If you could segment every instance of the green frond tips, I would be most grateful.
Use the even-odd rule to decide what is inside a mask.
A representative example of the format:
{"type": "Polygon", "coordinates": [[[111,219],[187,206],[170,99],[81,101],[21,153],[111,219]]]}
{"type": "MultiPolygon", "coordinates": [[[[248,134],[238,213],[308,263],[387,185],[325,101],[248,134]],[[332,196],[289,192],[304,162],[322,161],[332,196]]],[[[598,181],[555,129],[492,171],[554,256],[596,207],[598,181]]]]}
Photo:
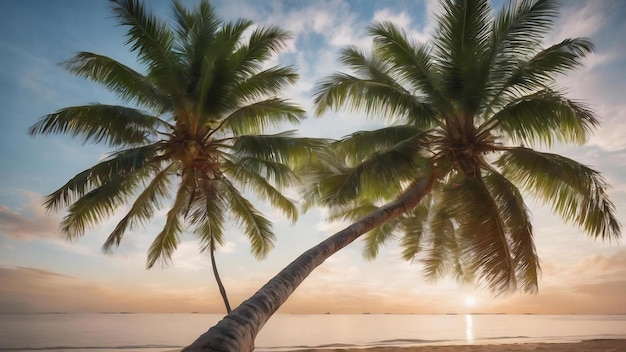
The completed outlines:
{"type": "Polygon", "coordinates": [[[110,183],[116,183],[133,174],[153,170],[151,169],[159,164],[153,158],[158,148],[154,145],[147,146],[124,150],[114,154],[110,157],[94,166],[78,174],[60,188],[51,194],[47,196],[43,206],[50,210],[58,210],[63,207],[68,206],[77,201],[93,190],[110,183]]]}
{"type": "Polygon", "coordinates": [[[172,50],[173,36],[168,27],[157,18],[150,14],[141,1],[137,0],[110,0],[113,4],[112,9],[116,16],[119,20],[121,25],[129,27],[127,35],[128,39],[126,44],[132,44],[131,51],[137,51],[140,59],[149,64],[166,62],[170,61],[172,50]]]}
{"type": "Polygon", "coordinates": [[[369,232],[365,236],[365,246],[363,249],[362,253],[365,259],[369,260],[373,260],[377,257],[381,247],[387,243],[387,242],[395,237],[394,233],[396,229],[399,225],[399,219],[397,218],[389,221],[378,226],[369,232]]]}
{"type": "Polygon", "coordinates": [[[297,167],[307,163],[312,159],[316,157],[316,153],[326,153],[328,148],[328,140],[324,139],[314,138],[296,137],[294,131],[287,131],[271,135],[246,135],[238,137],[233,145],[233,154],[243,157],[253,157],[282,163],[293,167],[297,167]]]}
{"type": "Polygon", "coordinates": [[[35,124],[29,128],[29,135],[45,134],[69,134],[75,137],[80,136],[87,142],[99,143],[104,142],[112,146],[134,146],[148,143],[158,127],[167,126],[165,122],[153,116],[144,113],[135,109],[114,105],[92,104],[94,105],[76,106],[61,109],[55,113],[44,116],[35,124]]]}
{"type": "Polygon", "coordinates": [[[176,194],[175,200],[167,214],[165,226],[162,230],[156,237],[149,247],[146,268],[152,268],[157,261],[161,261],[163,264],[167,264],[170,260],[180,241],[180,236],[183,230],[184,224],[181,220],[190,198],[189,189],[186,187],[185,182],[181,182],[176,194]]]}
{"type": "Polygon", "coordinates": [[[536,293],[538,288],[538,277],[540,270],[540,266],[533,239],[533,231],[528,210],[518,189],[508,180],[496,171],[485,176],[483,179],[497,206],[510,237],[511,254],[515,265],[516,276],[521,290],[531,293],[536,293]]]}
{"type": "Polygon", "coordinates": [[[298,211],[293,201],[289,199],[271,184],[267,180],[273,180],[279,182],[273,182],[280,186],[293,185],[297,181],[297,177],[293,171],[283,164],[274,163],[254,158],[246,158],[228,167],[227,174],[231,179],[236,180],[241,184],[243,189],[247,189],[251,190],[262,199],[269,201],[272,207],[284,214],[294,224],[298,217],[298,211]]]}
{"type": "Polygon", "coordinates": [[[123,236],[127,230],[131,230],[137,225],[150,219],[160,204],[160,200],[167,196],[169,190],[168,187],[171,182],[170,178],[173,171],[173,165],[169,165],[155,175],[153,179],[148,183],[143,191],[139,194],[128,212],[120,221],[116,226],[103,245],[102,248],[105,253],[112,252],[113,247],[118,247],[123,236]]]}
{"type": "Polygon", "coordinates": [[[231,213],[237,221],[239,225],[244,228],[244,232],[251,244],[251,252],[259,259],[265,257],[273,247],[275,238],[272,228],[271,222],[260,213],[230,182],[223,180],[225,186],[226,198],[229,203],[231,213]]]}
{"type": "Polygon", "coordinates": [[[573,160],[554,154],[537,152],[526,148],[516,148],[504,152],[502,156],[497,162],[498,166],[502,169],[503,175],[527,190],[540,200],[552,206],[553,210],[562,216],[565,220],[581,227],[592,237],[606,239],[618,239],[621,235],[621,226],[616,217],[614,204],[610,201],[606,192],[608,185],[602,176],[596,171],[573,160]]]}
{"type": "Polygon", "coordinates": [[[70,59],[62,63],[63,67],[70,72],[78,76],[90,79],[103,85],[108,89],[116,93],[118,97],[124,101],[137,103],[141,106],[149,109],[157,114],[161,114],[172,108],[170,100],[159,91],[152,82],[143,75],[128,67],[108,57],[88,52],[80,52],[70,59]]]}
{"type": "Polygon", "coordinates": [[[584,144],[591,132],[599,123],[593,111],[581,103],[567,99],[558,93],[551,90],[546,89],[512,101],[493,115],[491,120],[483,125],[482,130],[494,129],[504,131],[513,141],[531,145],[539,143],[550,146],[557,142],[584,144]]]}

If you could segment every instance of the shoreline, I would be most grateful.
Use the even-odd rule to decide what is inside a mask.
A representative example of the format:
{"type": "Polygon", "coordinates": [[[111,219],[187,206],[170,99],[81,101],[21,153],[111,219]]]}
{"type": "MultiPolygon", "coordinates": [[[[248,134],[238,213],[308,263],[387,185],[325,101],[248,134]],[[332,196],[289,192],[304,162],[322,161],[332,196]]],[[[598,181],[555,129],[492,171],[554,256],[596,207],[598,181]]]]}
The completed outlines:
{"type": "Polygon", "coordinates": [[[550,342],[502,344],[448,345],[410,346],[385,346],[363,347],[331,347],[304,349],[282,350],[285,352],[520,352],[527,351],[560,352],[622,352],[626,351],[626,339],[594,339],[575,342],[570,342],[556,343],[550,342]]]}

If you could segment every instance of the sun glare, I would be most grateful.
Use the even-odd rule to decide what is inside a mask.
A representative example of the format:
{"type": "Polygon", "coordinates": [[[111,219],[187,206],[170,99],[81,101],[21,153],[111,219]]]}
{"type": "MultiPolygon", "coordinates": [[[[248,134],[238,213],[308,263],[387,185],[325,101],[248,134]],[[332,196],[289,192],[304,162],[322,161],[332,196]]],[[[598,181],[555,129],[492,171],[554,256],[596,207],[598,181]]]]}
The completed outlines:
{"type": "Polygon", "coordinates": [[[476,299],[472,296],[467,296],[465,299],[465,305],[468,307],[473,307],[476,303],[476,299]]]}

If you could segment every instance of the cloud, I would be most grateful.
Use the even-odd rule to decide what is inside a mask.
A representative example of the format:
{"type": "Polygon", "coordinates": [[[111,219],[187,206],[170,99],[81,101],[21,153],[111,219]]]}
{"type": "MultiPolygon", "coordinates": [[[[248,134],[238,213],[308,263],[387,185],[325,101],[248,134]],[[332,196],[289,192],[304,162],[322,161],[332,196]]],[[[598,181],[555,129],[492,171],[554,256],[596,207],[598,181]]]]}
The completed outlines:
{"type": "Polygon", "coordinates": [[[41,205],[42,197],[36,194],[28,192],[19,192],[27,198],[27,202],[23,208],[17,208],[13,209],[5,205],[0,205],[0,235],[14,240],[29,241],[36,239],[59,239],[60,235],[58,229],[59,220],[47,214],[41,205]]]}
{"type": "Polygon", "coordinates": [[[221,253],[232,253],[234,252],[236,247],[237,247],[237,244],[231,241],[226,241],[223,246],[219,247],[217,251],[221,253]]]}
{"type": "Polygon", "coordinates": [[[561,11],[561,20],[556,31],[552,36],[553,42],[557,42],[567,38],[582,37],[587,37],[591,36],[601,29],[606,20],[597,1],[586,2],[584,6],[580,7],[576,6],[564,6],[561,11]]]}
{"type": "Polygon", "coordinates": [[[218,312],[223,310],[218,292],[211,287],[206,287],[193,290],[171,288],[167,290],[136,284],[115,285],[87,280],[79,277],[62,275],[50,271],[32,268],[9,266],[0,266],[0,301],[0,312],[4,313],[11,312],[27,313],[32,312],[117,312],[121,311],[144,312],[190,312],[194,311],[211,312],[218,312]]]}

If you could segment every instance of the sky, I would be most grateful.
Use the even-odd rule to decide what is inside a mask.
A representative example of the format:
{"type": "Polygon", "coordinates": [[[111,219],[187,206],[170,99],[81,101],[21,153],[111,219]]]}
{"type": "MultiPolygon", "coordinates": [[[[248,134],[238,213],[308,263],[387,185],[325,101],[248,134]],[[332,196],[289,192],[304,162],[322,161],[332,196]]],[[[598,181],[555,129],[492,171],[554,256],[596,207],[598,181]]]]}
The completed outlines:
{"type": "MultiPolygon", "coordinates": [[[[90,51],[106,55],[132,67],[138,67],[135,57],[124,44],[124,28],[118,27],[106,1],[58,0],[4,0],[0,2],[0,162],[0,312],[177,312],[223,313],[224,309],[211,270],[208,254],[200,253],[198,243],[191,234],[185,234],[170,265],[145,270],[147,248],[162,226],[167,207],[149,224],[126,235],[117,251],[107,256],[99,248],[124,212],[123,206],[113,217],[72,243],[65,240],[57,230],[64,213],[48,213],[41,205],[44,197],[112,151],[103,146],[86,144],[66,136],[29,137],[26,130],[42,116],[68,106],[94,102],[119,103],[113,95],[94,83],[68,74],[58,64],[79,51],[90,51]]],[[[538,294],[513,293],[497,296],[479,288],[460,286],[451,280],[425,281],[420,266],[402,260],[397,242],[385,246],[375,261],[367,261],[360,255],[364,245],[358,240],[332,257],[312,273],[281,308],[280,313],[356,313],[437,314],[457,312],[564,314],[626,314],[626,245],[590,239],[577,228],[563,223],[546,208],[528,198],[542,270],[538,294]]],[[[284,50],[271,62],[296,65],[301,79],[283,93],[312,112],[312,88],[317,80],[342,68],[337,61],[338,50],[347,45],[369,46],[365,28],[374,21],[390,20],[404,28],[415,40],[426,41],[434,32],[433,14],[439,9],[435,0],[300,0],[224,0],[212,2],[224,20],[246,17],[259,25],[276,24],[294,34],[284,50]]],[[[601,172],[611,185],[608,191],[622,223],[626,225],[626,104],[624,83],[626,79],[626,2],[619,0],[562,1],[561,14],[544,44],[549,45],[568,37],[591,37],[597,50],[584,61],[585,66],[557,82],[571,97],[589,103],[603,122],[585,146],[561,146],[552,150],[577,160],[601,172]]],[[[256,204],[274,223],[277,240],[274,250],[262,261],[255,260],[244,236],[235,226],[226,232],[226,245],[217,251],[217,262],[232,305],[237,306],[298,255],[348,224],[326,222],[324,209],[314,209],[302,215],[294,226],[266,205],[256,204]]],[[[379,124],[352,113],[339,111],[308,119],[299,126],[285,126],[284,130],[298,128],[301,136],[338,138],[358,130],[375,129],[379,124]]],[[[159,17],[168,18],[170,1],[152,0],[147,3],[159,17]]],[[[196,2],[184,0],[190,6],[196,2]]]]}

